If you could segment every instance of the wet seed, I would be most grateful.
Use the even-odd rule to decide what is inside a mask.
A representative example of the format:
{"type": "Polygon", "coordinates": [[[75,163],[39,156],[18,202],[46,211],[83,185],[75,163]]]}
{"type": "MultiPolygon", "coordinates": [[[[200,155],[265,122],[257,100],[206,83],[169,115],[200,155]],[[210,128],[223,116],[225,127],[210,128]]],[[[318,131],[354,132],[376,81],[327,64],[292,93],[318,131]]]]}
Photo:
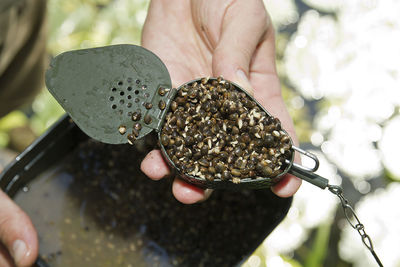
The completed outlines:
{"type": "Polygon", "coordinates": [[[126,126],[122,125],[118,127],[120,128],[118,130],[121,135],[125,134],[127,129],[126,130],[126,126]]]}
{"type": "Polygon", "coordinates": [[[184,120],[180,117],[178,117],[176,122],[176,126],[181,129],[183,129],[185,125],[185,124],[184,120]]]}
{"type": "Polygon", "coordinates": [[[197,150],[193,155],[193,159],[196,160],[200,159],[202,156],[201,152],[199,151],[201,150],[197,150]]]}
{"type": "Polygon", "coordinates": [[[185,141],[185,145],[190,146],[194,144],[194,139],[191,135],[187,135],[189,136],[186,136],[185,141]]]}
{"type": "Polygon", "coordinates": [[[273,136],[269,134],[267,134],[266,136],[265,134],[264,141],[265,145],[269,147],[273,146],[274,140],[273,136]]]}
{"type": "Polygon", "coordinates": [[[177,102],[176,101],[172,101],[171,104],[171,109],[173,112],[176,111],[176,110],[178,106],[177,102]]]}
{"type": "Polygon", "coordinates": [[[261,172],[263,173],[261,174],[265,177],[271,177],[273,173],[273,170],[268,166],[264,166],[261,172]]]}
{"type": "Polygon", "coordinates": [[[166,108],[166,104],[165,101],[161,100],[160,100],[158,104],[158,106],[160,110],[164,110],[166,108]]]}
{"type": "Polygon", "coordinates": [[[133,145],[133,144],[136,139],[136,137],[132,134],[128,134],[127,139],[128,139],[128,143],[132,145],[133,145]]]}
{"type": "Polygon", "coordinates": [[[218,162],[215,167],[215,169],[217,173],[221,173],[225,171],[225,165],[223,163],[219,162],[218,162]]]}
{"type": "Polygon", "coordinates": [[[152,119],[150,115],[149,114],[145,115],[144,120],[144,121],[146,124],[150,124],[152,121],[152,119]]]}
{"type": "Polygon", "coordinates": [[[196,168],[192,165],[188,165],[187,167],[186,165],[186,172],[189,173],[193,172],[195,169],[196,168]]]}
{"type": "Polygon", "coordinates": [[[232,129],[232,134],[236,134],[234,135],[239,134],[239,132],[240,132],[238,127],[237,126],[233,126],[232,129]]]}
{"type": "Polygon", "coordinates": [[[136,121],[140,120],[141,116],[141,113],[137,112],[133,112],[131,119],[134,121],[136,121]]]}
{"type": "Polygon", "coordinates": [[[231,172],[232,175],[237,177],[241,176],[241,174],[240,170],[236,169],[232,169],[231,172]]]}
{"type": "Polygon", "coordinates": [[[188,150],[184,153],[184,156],[189,159],[192,157],[192,153],[190,149],[188,150]]]}
{"type": "Polygon", "coordinates": [[[247,133],[243,133],[245,134],[242,134],[241,138],[241,142],[245,143],[246,144],[250,143],[251,139],[250,135],[247,133]]]}
{"type": "Polygon", "coordinates": [[[213,175],[216,173],[216,169],[212,166],[211,165],[208,169],[208,172],[213,175]]]}
{"type": "Polygon", "coordinates": [[[165,134],[162,134],[161,137],[161,142],[163,146],[168,146],[170,138],[165,134]]]}
{"type": "Polygon", "coordinates": [[[139,131],[135,128],[132,129],[132,134],[136,137],[140,136],[139,135],[139,131]]]}
{"type": "Polygon", "coordinates": [[[175,154],[178,159],[180,159],[184,157],[184,152],[182,151],[177,151],[175,154]]]}
{"type": "Polygon", "coordinates": [[[240,147],[236,147],[233,152],[234,152],[235,155],[239,157],[243,155],[243,151],[240,147]]]}
{"type": "Polygon", "coordinates": [[[175,145],[179,147],[183,144],[183,140],[182,137],[178,136],[175,140],[175,145]]]}
{"type": "Polygon", "coordinates": [[[166,93],[166,89],[164,87],[160,87],[158,90],[158,94],[161,96],[164,96],[166,93]]]}
{"type": "Polygon", "coordinates": [[[208,167],[209,166],[209,162],[205,159],[203,158],[198,161],[198,162],[201,166],[208,167]]]}
{"type": "Polygon", "coordinates": [[[221,176],[222,181],[223,180],[227,180],[231,179],[232,176],[231,175],[229,171],[227,170],[223,171],[223,172],[221,176]]]}
{"type": "Polygon", "coordinates": [[[201,147],[201,153],[203,156],[208,154],[209,149],[208,145],[205,145],[201,147]]]}
{"type": "Polygon", "coordinates": [[[279,131],[275,130],[272,132],[272,135],[276,137],[280,137],[280,135],[279,131]]]}

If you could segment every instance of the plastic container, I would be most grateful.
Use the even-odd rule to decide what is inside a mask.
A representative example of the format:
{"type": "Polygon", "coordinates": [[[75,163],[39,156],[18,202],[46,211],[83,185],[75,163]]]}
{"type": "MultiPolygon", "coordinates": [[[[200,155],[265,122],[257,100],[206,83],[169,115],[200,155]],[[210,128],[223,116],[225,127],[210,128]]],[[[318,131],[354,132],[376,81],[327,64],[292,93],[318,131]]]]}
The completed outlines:
{"type": "Polygon", "coordinates": [[[101,262],[103,266],[191,266],[195,265],[216,266],[229,266],[240,265],[262,242],[282,220],[286,216],[292,199],[282,199],[275,196],[269,190],[215,191],[207,201],[193,205],[184,205],[178,202],[172,197],[170,187],[171,179],[155,182],[148,179],[139,171],[137,166],[146,152],[128,145],[107,145],[95,142],[82,133],[68,116],[64,116],[11,163],[0,175],[0,187],[8,194],[30,215],[38,231],[41,255],[35,266],[97,266],[101,262]]]}

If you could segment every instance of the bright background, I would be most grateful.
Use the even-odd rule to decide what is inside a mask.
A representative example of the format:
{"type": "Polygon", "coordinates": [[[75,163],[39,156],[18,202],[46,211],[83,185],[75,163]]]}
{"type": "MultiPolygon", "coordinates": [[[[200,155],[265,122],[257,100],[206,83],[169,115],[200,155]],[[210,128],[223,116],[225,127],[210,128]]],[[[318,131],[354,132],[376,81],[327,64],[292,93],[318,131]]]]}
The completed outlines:
{"type": "MultiPolygon", "coordinates": [[[[265,4],[272,17],[277,33],[277,64],[282,83],[283,95],[294,121],[303,148],[311,150],[317,154],[321,162],[318,173],[330,179],[332,184],[342,184],[346,197],[355,205],[355,209],[385,266],[400,266],[400,182],[400,164],[398,154],[400,150],[400,114],[400,0],[302,0],[266,0],[265,4]]],[[[286,218],[274,231],[244,265],[248,267],[269,266],[277,267],[284,266],[376,266],[356,231],[349,227],[338,204],[338,199],[327,191],[303,183],[286,218]]],[[[48,50],[52,56],[67,50],[121,43],[140,44],[140,34],[147,12],[148,0],[49,0],[48,11],[48,50]]],[[[13,112],[0,120],[0,147],[20,151],[56,120],[64,112],[44,89],[32,105],[13,112]]]]}

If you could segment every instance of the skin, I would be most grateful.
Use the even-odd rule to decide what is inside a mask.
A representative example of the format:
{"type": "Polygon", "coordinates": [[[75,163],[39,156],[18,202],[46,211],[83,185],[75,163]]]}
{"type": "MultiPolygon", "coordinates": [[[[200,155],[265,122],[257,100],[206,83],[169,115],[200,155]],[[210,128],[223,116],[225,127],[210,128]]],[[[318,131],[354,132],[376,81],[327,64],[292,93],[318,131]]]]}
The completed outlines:
{"type": "Polygon", "coordinates": [[[38,241],[36,231],[30,219],[5,193],[0,190],[0,265],[1,267],[15,266],[14,263],[19,267],[31,266],[37,257],[38,251],[38,241]]]}
{"type": "MultiPolygon", "coordinates": [[[[280,84],[276,71],[275,60],[275,47],[274,30],[269,16],[261,0],[248,1],[244,0],[213,1],[211,6],[207,0],[184,1],[180,0],[153,0],[150,5],[149,12],[144,25],[142,36],[142,45],[158,55],[166,65],[170,73],[174,88],[196,78],[209,76],[216,77],[221,75],[226,79],[237,83],[253,94],[258,101],[273,115],[279,118],[283,126],[288,132],[296,144],[297,142],[293,124],[282,99],[280,84]]],[[[141,163],[141,170],[150,178],[154,180],[159,180],[169,175],[170,171],[159,150],[152,150],[141,163]]],[[[176,178],[173,183],[172,190],[176,199],[186,204],[190,204],[202,201],[210,194],[210,189],[205,191],[176,178]]],[[[286,175],[281,182],[273,187],[272,191],[280,197],[290,197],[299,189],[302,180],[290,175],[286,175]]]]}
{"type": "MultiPolygon", "coordinates": [[[[284,128],[288,131],[296,144],[296,139],[293,124],[285,107],[281,94],[279,79],[276,72],[275,61],[274,30],[267,12],[261,0],[236,0],[217,1],[197,0],[152,0],[143,30],[142,45],[157,54],[166,65],[171,75],[174,87],[196,78],[210,76],[222,76],[226,79],[237,83],[253,94],[258,101],[271,113],[280,119],[284,128]]],[[[32,265],[38,254],[38,240],[36,232],[29,217],[4,193],[0,189],[0,266],[4,267],[13,266],[23,267],[32,265]]],[[[211,194],[210,190],[203,190],[175,178],[172,189],[174,196],[183,203],[190,204],[205,200],[211,194]]],[[[159,180],[169,175],[170,171],[159,150],[154,150],[148,154],[142,163],[141,168],[144,173],[153,180],[159,180]]],[[[297,178],[287,174],[281,182],[273,187],[272,191],[280,197],[288,197],[294,195],[302,182],[297,178]]]]}

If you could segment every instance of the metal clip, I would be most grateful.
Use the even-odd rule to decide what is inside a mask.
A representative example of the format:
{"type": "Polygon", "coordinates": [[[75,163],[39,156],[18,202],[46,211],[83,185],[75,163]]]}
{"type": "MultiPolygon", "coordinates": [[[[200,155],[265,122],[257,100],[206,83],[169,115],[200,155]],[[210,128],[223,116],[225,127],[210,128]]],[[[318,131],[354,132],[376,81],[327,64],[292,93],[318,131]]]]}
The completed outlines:
{"type": "MultiPolygon", "coordinates": [[[[313,154],[309,152],[294,146],[292,146],[293,150],[294,150],[310,158],[314,161],[314,166],[311,168],[302,166],[302,165],[294,163],[292,165],[288,172],[304,180],[321,188],[321,189],[325,189],[328,185],[329,184],[329,180],[314,173],[317,170],[319,166],[319,161],[317,157],[313,154]]],[[[290,164],[290,160],[286,160],[286,163],[290,164]]]]}
{"type": "Polygon", "coordinates": [[[307,172],[315,172],[319,167],[319,161],[317,157],[317,156],[312,153],[295,146],[292,146],[293,149],[298,152],[308,157],[314,161],[314,167],[312,168],[306,167],[299,164],[293,163],[293,167],[294,166],[297,168],[307,172]]]}

